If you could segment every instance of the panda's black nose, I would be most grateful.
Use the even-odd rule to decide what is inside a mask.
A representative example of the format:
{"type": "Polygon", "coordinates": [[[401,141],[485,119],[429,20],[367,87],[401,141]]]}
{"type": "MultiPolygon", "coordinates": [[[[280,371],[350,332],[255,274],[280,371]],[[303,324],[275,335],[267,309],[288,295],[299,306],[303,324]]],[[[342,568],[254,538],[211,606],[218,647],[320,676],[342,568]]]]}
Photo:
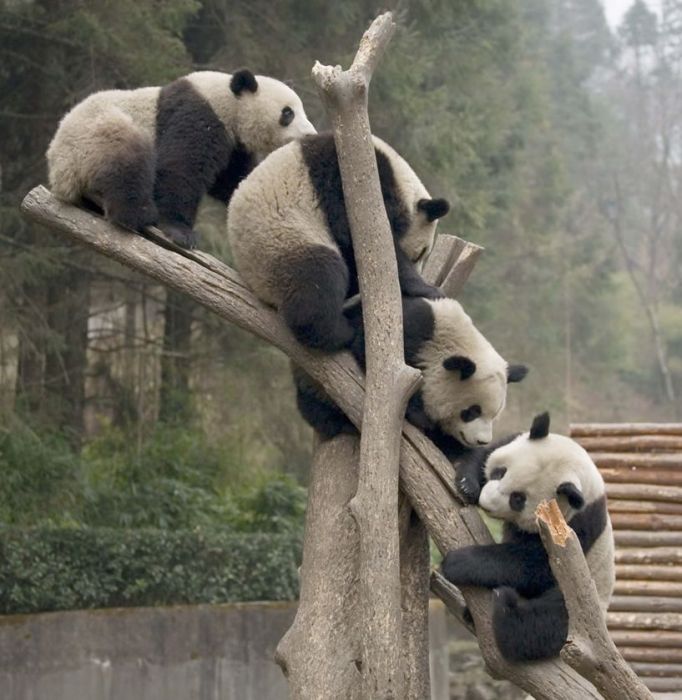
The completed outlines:
{"type": "Polygon", "coordinates": [[[484,440],[477,440],[477,444],[482,445],[488,444],[488,441],[484,440]]]}

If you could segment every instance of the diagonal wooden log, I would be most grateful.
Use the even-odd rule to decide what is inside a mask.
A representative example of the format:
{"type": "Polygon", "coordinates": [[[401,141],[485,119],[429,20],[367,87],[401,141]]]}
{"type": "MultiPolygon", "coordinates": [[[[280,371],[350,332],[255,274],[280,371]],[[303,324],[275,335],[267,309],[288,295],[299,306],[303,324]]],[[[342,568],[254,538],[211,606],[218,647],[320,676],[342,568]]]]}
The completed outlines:
{"type": "MultiPolygon", "coordinates": [[[[361,426],[364,395],[364,379],[352,358],[347,352],[331,356],[311,351],[298,344],[275,312],[258,301],[234,270],[205,254],[162,247],[156,242],[114,226],[95,215],[59,201],[43,187],[37,187],[26,196],[21,208],[27,217],[63,235],[189,296],[227,321],[239,326],[282,350],[326,389],[330,397],[337,403],[356,426],[361,426]]],[[[441,552],[475,543],[468,526],[459,515],[460,503],[454,487],[454,470],[442,454],[419,430],[404,422],[401,448],[400,485],[441,552]]],[[[560,697],[570,700],[587,700],[600,697],[591,685],[564,663],[557,661],[520,665],[507,664],[497,652],[485,620],[488,616],[488,595],[481,590],[463,592],[473,615],[483,655],[493,674],[510,680],[530,693],[538,700],[560,697]]]]}
{"type": "Polygon", "coordinates": [[[650,692],[619,653],[607,630],[606,621],[600,613],[600,603],[596,587],[587,565],[577,534],[567,525],[556,500],[539,504],[536,514],[542,540],[548,554],[552,571],[563,593],[569,617],[569,629],[567,641],[561,652],[562,659],[594,684],[606,700],[654,700],[650,692]]]}
{"type": "Polygon", "coordinates": [[[404,361],[401,296],[391,230],[384,205],[368,114],[368,89],[373,73],[396,28],[391,12],[378,16],[363,36],[352,66],[347,71],[315,63],[312,74],[332,126],[356,264],[364,317],[366,360],[366,389],[360,445],[360,463],[357,492],[349,505],[358,525],[360,550],[359,567],[359,594],[363,618],[361,671],[365,696],[375,698],[403,698],[405,690],[401,652],[401,624],[400,558],[398,520],[398,491],[400,435],[408,400],[421,381],[421,374],[404,361]]]}

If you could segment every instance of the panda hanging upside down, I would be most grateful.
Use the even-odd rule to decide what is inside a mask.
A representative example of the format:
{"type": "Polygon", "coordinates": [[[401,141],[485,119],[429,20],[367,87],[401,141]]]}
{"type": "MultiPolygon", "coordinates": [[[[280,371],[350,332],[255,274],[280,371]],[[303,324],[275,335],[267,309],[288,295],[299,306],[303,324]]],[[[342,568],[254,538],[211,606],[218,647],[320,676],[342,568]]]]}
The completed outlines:
{"type": "Polygon", "coordinates": [[[95,93],[76,105],[62,120],[47,152],[50,187],[57,197],[68,202],[95,204],[113,222],[137,231],[156,224],[177,244],[190,248],[196,246],[196,235],[193,229],[200,200],[207,194],[227,204],[240,181],[273,150],[292,140],[315,132],[296,93],[282,82],[266,76],[256,76],[244,68],[231,75],[213,71],[194,72],[163,87],[148,87],[131,90],[108,90],[95,93]]]}
{"type": "MultiPolygon", "coordinates": [[[[423,383],[408,405],[406,418],[424,432],[451,461],[459,457],[470,449],[491,442],[493,423],[505,407],[508,384],[521,381],[528,371],[524,365],[509,365],[476,327],[459,302],[452,299],[433,299],[402,297],[405,362],[422,371],[423,383]]],[[[318,384],[300,368],[294,367],[298,407],[303,417],[323,439],[329,439],[342,432],[354,432],[354,427],[318,384]]],[[[346,312],[346,317],[356,333],[350,349],[361,366],[365,364],[364,331],[361,307],[357,306],[346,312]]]]}
{"type": "Polygon", "coordinates": [[[488,447],[474,450],[457,466],[457,486],[470,503],[476,503],[489,514],[504,521],[503,542],[499,544],[470,546],[450,551],[443,560],[442,571],[446,578],[457,586],[476,586],[493,589],[493,628],[496,641],[502,655],[510,661],[529,661],[557,656],[566,641],[568,630],[568,616],[563,597],[550,568],[548,557],[538,533],[535,511],[540,501],[556,499],[565,518],[578,537],[600,598],[600,614],[605,615],[613,589],[615,578],[613,533],[607,510],[604,482],[597,468],[585,450],[568,437],[549,433],[549,413],[536,416],[529,432],[508,437],[488,447]]]}

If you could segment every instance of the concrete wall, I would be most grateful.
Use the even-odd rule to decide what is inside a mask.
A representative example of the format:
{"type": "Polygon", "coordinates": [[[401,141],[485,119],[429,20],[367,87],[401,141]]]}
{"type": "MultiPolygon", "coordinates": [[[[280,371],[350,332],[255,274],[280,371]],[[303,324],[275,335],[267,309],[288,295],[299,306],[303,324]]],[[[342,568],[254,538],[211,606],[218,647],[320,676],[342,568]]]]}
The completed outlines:
{"type": "MultiPolygon", "coordinates": [[[[285,700],[288,696],[285,679],[273,660],[274,648],[294,618],[295,604],[252,603],[246,604],[189,606],[83,611],[0,617],[0,700],[285,700]]],[[[430,634],[433,700],[448,700],[448,662],[446,628],[442,604],[432,600],[430,634]]]]}

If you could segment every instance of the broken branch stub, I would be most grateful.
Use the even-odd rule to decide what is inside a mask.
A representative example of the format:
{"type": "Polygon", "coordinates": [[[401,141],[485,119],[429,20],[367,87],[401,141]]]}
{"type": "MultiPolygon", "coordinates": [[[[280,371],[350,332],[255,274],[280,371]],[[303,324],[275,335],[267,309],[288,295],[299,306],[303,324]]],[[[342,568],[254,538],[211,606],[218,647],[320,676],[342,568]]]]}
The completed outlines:
{"type": "Polygon", "coordinates": [[[652,700],[651,694],[620,654],[609,635],[595,584],[576,534],[567,524],[555,499],[547,503],[541,503],[536,510],[537,521],[541,538],[547,552],[552,571],[563,594],[569,618],[568,638],[561,652],[561,657],[566,663],[592,682],[606,700],[652,700]]]}

